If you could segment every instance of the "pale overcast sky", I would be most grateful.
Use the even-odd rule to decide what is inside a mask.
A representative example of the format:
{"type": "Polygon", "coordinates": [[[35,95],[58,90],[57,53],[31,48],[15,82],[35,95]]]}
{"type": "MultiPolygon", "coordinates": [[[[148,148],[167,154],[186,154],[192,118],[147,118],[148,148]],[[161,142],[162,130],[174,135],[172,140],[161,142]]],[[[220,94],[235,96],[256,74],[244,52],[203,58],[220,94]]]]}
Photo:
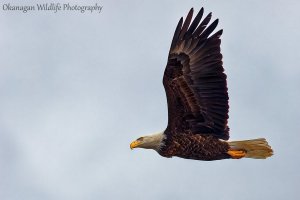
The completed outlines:
{"type": "MultiPolygon", "coordinates": [[[[299,199],[300,177],[300,158],[299,154],[300,128],[299,118],[300,86],[299,46],[300,42],[300,1],[266,0],[262,1],[220,0],[207,1],[185,0],[143,1],[84,0],[68,2],[80,5],[93,5],[97,3],[103,7],[101,13],[57,12],[31,12],[3,11],[3,0],[0,9],[0,200],[58,200],[141,199],[146,200],[163,199],[248,200],[294,200],[299,199]],[[226,160],[209,162],[160,157],[155,151],[137,149],[132,152],[129,148],[130,142],[140,136],[165,129],[167,122],[167,106],[162,77],[172,36],[179,18],[186,15],[192,6],[197,11],[203,6],[206,14],[213,12],[213,19],[220,18],[218,29],[224,29],[221,45],[225,70],[227,74],[230,100],[230,116],[231,140],[266,137],[276,154],[267,160],[226,160]]],[[[35,5],[34,1],[7,0],[12,5],[35,5]]],[[[53,1],[44,0],[39,2],[53,3],[53,1]]]]}

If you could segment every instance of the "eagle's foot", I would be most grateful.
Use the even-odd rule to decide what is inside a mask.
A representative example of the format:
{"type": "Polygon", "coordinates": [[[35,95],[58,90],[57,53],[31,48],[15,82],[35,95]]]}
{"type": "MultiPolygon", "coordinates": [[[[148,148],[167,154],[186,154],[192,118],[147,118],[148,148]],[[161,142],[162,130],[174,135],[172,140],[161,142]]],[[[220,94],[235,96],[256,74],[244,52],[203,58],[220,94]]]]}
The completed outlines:
{"type": "Polygon", "coordinates": [[[231,158],[235,159],[239,159],[245,157],[246,153],[245,151],[241,150],[230,150],[227,152],[231,157],[231,158]]]}

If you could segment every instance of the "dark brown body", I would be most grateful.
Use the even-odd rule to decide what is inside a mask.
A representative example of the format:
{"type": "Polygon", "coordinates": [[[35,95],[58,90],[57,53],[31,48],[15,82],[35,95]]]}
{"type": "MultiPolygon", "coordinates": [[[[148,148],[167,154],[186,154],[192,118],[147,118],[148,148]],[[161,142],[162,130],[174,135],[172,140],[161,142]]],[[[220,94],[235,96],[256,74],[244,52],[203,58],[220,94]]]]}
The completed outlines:
{"type": "Polygon", "coordinates": [[[229,150],[229,146],[227,142],[221,140],[213,136],[208,135],[194,134],[188,134],[185,133],[181,134],[173,134],[167,137],[164,142],[165,144],[158,153],[162,156],[166,157],[170,157],[175,156],[187,159],[203,160],[207,161],[225,159],[231,158],[227,152],[229,150]]]}

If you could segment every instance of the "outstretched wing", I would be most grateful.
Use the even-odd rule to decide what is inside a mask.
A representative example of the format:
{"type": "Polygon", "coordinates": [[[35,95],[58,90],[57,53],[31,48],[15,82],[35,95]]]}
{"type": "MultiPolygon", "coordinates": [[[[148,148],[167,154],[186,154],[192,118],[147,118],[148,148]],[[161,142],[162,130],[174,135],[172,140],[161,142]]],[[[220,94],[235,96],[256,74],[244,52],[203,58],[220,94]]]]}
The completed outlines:
{"type": "Polygon", "coordinates": [[[217,31],[215,34],[211,35],[218,23],[218,19],[207,26],[211,18],[211,12],[201,21],[203,14],[203,7],[199,12],[192,22],[193,9],[192,7],[183,24],[183,18],[181,18],[175,31],[170,50],[167,65],[164,73],[163,82],[166,92],[168,104],[168,133],[173,134],[183,132],[188,132],[192,134],[206,134],[213,135],[221,139],[229,139],[229,129],[227,125],[229,108],[228,103],[228,97],[226,77],[222,64],[222,56],[220,49],[222,30],[217,31]]]}

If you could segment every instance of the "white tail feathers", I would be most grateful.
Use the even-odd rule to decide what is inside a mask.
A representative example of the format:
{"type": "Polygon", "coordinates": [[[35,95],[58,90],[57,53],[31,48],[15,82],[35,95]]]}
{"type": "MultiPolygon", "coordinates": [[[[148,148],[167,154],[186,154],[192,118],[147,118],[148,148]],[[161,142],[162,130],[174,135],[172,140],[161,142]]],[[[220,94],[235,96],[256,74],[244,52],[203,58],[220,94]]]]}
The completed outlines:
{"type": "Polygon", "coordinates": [[[244,157],[248,158],[261,159],[265,159],[273,155],[273,151],[271,147],[268,144],[266,140],[267,139],[261,138],[257,139],[248,140],[238,141],[234,141],[228,142],[229,146],[230,146],[230,150],[240,150],[245,151],[246,155],[244,157]]]}

